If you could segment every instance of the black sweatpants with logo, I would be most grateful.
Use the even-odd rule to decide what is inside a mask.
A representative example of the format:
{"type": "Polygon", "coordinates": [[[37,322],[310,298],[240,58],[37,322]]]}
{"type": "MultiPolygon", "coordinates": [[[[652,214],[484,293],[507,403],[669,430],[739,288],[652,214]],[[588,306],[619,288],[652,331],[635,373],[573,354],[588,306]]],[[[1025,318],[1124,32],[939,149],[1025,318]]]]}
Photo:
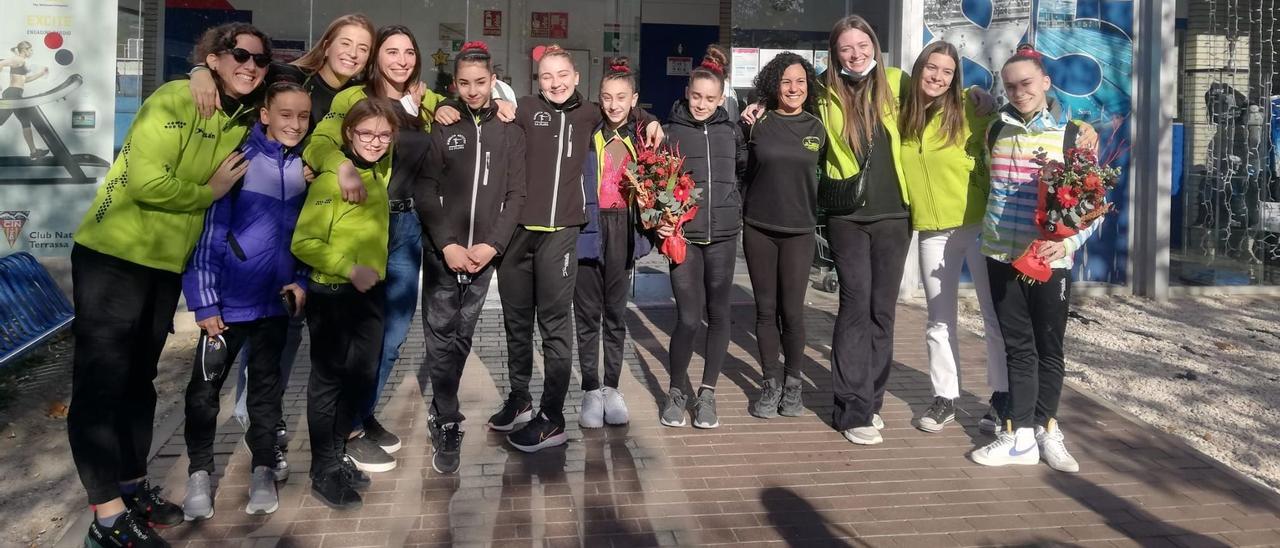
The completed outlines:
{"type": "Polygon", "coordinates": [[[508,369],[511,385],[510,398],[525,402],[533,401],[528,389],[532,374],[533,350],[533,329],[535,317],[543,339],[544,388],[539,409],[550,421],[564,427],[563,407],[571,375],[571,339],[573,332],[571,313],[577,270],[576,243],[581,227],[569,227],[553,232],[532,231],[524,227],[518,227],[504,253],[498,276],[508,348],[508,369]]]}
{"type": "Polygon", "coordinates": [[[1056,419],[1064,378],[1064,339],[1071,292],[1071,272],[1067,269],[1054,269],[1050,278],[1046,283],[1030,282],[1020,279],[1016,269],[1010,264],[988,258],[987,263],[993,303],[1005,344],[1010,391],[1009,412],[1014,428],[1027,428],[1037,425],[1046,425],[1049,419],[1056,419]]]}
{"type": "Polygon", "coordinates": [[[424,312],[426,359],[418,371],[419,387],[431,387],[430,413],[441,424],[464,421],[465,417],[461,412],[457,395],[465,363],[471,352],[474,332],[482,310],[495,268],[491,266],[472,276],[471,283],[459,283],[458,274],[449,269],[441,253],[428,246],[423,257],[422,307],[424,312]]]}
{"type": "MultiPolygon", "coordinates": [[[[233,362],[243,348],[248,347],[248,380],[246,384],[249,425],[245,439],[251,453],[253,467],[262,466],[274,467],[275,429],[281,418],[281,400],[284,384],[281,374],[280,361],[290,331],[290,321],[287,315],[229,324],[222,336],[227,346],[226,361],[233,362]]],[[[189,457],[188,475],[199,471],[214,472],[214,444],[220,407],[219,396],[226,378],[237,373],[232,363],[222,364],[224,373],[212,381],[207,380],[200,362],[193,361],[192,373],[185,396],[185,416],[184,437],[189,457]]]]}
{"type": "Polygon", "coordinates": [[[73,360],[72,399],[67,420],[69,441],[76,468],[91,505],[103,504],[120,496],[119,482],[145,477],[151,446],[156,397],[153,381],[157,373],[157,364],[171,329],[181,289],[181,275],[144,266],[76,244],[71,251],[73,298],[76,314],[72,329],[75,338],[73,360]]]}

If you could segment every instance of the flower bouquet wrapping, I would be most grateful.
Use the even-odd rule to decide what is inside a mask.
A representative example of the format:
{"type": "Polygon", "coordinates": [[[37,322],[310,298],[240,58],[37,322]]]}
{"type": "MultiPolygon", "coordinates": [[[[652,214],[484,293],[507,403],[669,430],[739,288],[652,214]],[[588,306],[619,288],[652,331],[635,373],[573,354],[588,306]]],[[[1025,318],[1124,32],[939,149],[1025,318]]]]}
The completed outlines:
{"type": "Polygon", "coordinates": [[[662,241],[659,251],[677,265],[685,260],[687,243],[683,235],[682,225],[696,216],[698,208],[696,204],[702,189],[696,189],[692,177],[683,170],[684,157],[670,147],[664,145],[656,147],[642,147],[637,154],[635,170],[624,173],[621,185],[629,201],[637,206],[642,227],[647,230],[654,230],[663,225],[674,227],[674,233],[662,241]]]}
{"type": "Polygon", "coordinates": [[[1012,264],[1020,274],[1040,283],[1047,282],[1053,274],[1049,263],[1039,256],[1041,241],[1061,241],[1086,229],[1095,221],[1110,211],[1113,206],[1107,199],[1108,193],[1117,185],[1120,169],[1101,166],[1092,150],[1072,147],[1064,153],[1065,161],[1047,160],[1043,154],[1036,161],[1041,167],[1038,173],[1038,206],[1034,215],[1034,221],[1043,238],[1032,243],[1024,253],[1012,264]]]}

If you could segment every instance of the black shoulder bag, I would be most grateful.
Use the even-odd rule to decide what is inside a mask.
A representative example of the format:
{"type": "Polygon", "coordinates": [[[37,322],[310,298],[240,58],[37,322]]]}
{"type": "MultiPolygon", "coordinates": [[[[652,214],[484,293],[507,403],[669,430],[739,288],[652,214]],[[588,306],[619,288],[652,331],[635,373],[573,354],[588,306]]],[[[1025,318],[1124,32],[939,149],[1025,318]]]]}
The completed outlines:
{"type": "Polygon", "coordinates": [[[835,216],[848,215],[865,206],[867,202],[867,186],[866,175],[871,163],[871,158],[874,145],[874,138],[868,140],[868,144],[864,160],[859,165],[860,169],[857,175],[844,179],[832,179],[824,173],[821,178],[818,186],[817,199],[818,207],[828,215],[835,216]]]}

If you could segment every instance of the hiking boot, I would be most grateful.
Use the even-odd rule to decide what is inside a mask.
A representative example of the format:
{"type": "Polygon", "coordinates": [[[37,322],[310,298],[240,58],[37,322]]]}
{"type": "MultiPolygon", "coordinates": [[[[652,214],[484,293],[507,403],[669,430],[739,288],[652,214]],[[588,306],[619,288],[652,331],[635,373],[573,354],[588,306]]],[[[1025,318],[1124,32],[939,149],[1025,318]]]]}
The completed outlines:
{"type": "Polygon", "coordinates": [[[998,434],[1002,429],[1006,415],[1009,392],[993,392],[989,400],[989,408],[979,422],[979,431],[984,434],[993,435],[998,434]]]}
{"type": "Polygon", "coordinates": [[[530,422],[533,418],[533,409],[531,403],[519,401],[508,398],[504,403],[503,408],[490,417],[488,423],[489,427],[493,430],[503,432],[509,432],[522,424],[530,422]]]}
{"type": "Polygon", "coordinates": [[[365,472],[376,473],[386,472],[395,469],[397,464],[395,459],[388,454],[372,440],[363,433],[357,437],[347,440],[345,453],[350,459],[357,469],[365,472]]]}
{"type": "Polygon", "coordinates": [[[604,398],[604,423],[611,426],[619,426],[629,424],[629,411],[627,407],[622,394],[617,388],[605,386],[601,388],[601,392],[604,398]]]}
{"type": "Polygon", "coordinates": [[[694,403],[693,415],[694,417],[693,425],[697,428],[708,429],[717,428],[719,425],[718,417],[716,411],[715,394],[714,390],[703,388],[694,403]]]}
{"type": "Polygon", "coordinates": [[[323,503],[331,508],[343,510],[355,509],[362,506],[362,498],[353,488],[348,481],[347,475],[341,467],[337,467],[316,477],[312,477],[312,494],[323,503]]]}
{"type": "Polygon", "coordinates": [[[460,451],[464,433],[459,422],[439,424],[432,417],[428,422],[433,449],[433,455],[432,466],[435,471],[442,474],[455,474],[460,465],[460,451]]]}
{"type": "Polygon", "coordinates": [[[917,428],[925,432],[934,433],[941,431],[947,423],[954,421],[955,417],[955,408],[953,400],[936,395],[931,405],[917,423],[917,428]]]}
{"type": "Polygon", "coordinates": [[[779,414],[789,417],[797,417],[804,416],[805,412],[801,395],[802,393],[802,380],[798,377],[786,377],[783,387],[779,411],[779,414]]]}
{"type": "Polygon", "coordinates": [[[604,426],[604,398],[601,388],[584,392],[579,417],[579,425],[583,428],[599,428],[604,426]]]}
{"type": "Polygon", "coordinates": [[[1019,428],[1014,431],[1003,430],[997,436],[996,441],[974,451],[971,456],[974,462],[987,466],[1024,465],[1033,465],[1038,464],[1040,457],[1033,429],[1029,428],[1019,428]]]}
{"type": "Polygon", "coordinates": [[[660,415],[660,423],[666,426],[673,427],[684,427],[686,424],[687,396],[678,388],[671,388],[660,415]]]}
{"type": "Polygon", "coordinates": [[[1047,428],[1036,425],[1035,430],[1035,437],[1040,453],[1040,457],[1052,468],[1058,471],[1072,473],[1078,472],[1080,468],[1075,458],[1070,455],[1065,446],[1063,433],[1058,426],[1056,419],[1051,419],[1047,428]]]}
{"type": "Polygon", "coordinates": [[[758,418],[769,419],[779,417],[779,407],[782,397],[783,390],[775,379],[766,379],[763,384],[761,395],[751,407],[750,414],[758,418]]]}
{"type": "Polygon", "coordinates": [[[278,495],[275,483],[275,471],[269,466],[256,466],[253,470],[252,479],[249,494],[249,501],[245,509],[246,514],[259,515],[275,513],[279,505],[278,495]]]}
{"type": "Polygon", "coordinates": [[[362,420],[364,430],[363,435],[379,446],[383,451],[389,455],[395,453],[402,447],[402,443],[399,437],[385,429],[374,416],[369,416],[362,420]]]}
{"type": "Polygon", "coordinates": [[[214,515],[213,503],[209,473],[205,471],[198,471],[190,475],[186,485],[186,492],[182,507],[185,521],[193,521],[209,519],[214,515]]]}
{"type": "Polygon", "coordinates": [[[358,469],[348,456],[343,455],[340,461],[340,467],[346,480],[351,487],[357,490],[367,489],[371,484],[371,477],[358,469]]]}
{"type": "Polygon", "coordinates": [[[532,420],[522,429],[508,435],[507,438],[511,445],[522,451],[530,453],[547,448],[565,444],[568,438],[563,426],[558,425],[545,416],[545,414],[539,413],[537,417],[532,420]]]}
{"type": "Polygon", "coordinates": [[[856,427],[847,429],[841,432],[844,437],[852,443],[860,445],[874,445],[882,443],[883,439],[878,429],[873,426],[865,426],[861,427],[856,427]]]}
{"type": "Polygon", "coordinates": [[[289,476],[290,468],[289,464],[287,460],[282,446],[276,445],[273,450],[275,463],[273,467],[273,472],[275,481],[282,482],[287,480],[289,476]]]}
{"type": "Polygon", "coordinates": [[[146,520],[136,516],[131,510],[127,510],[116,518],[115,522],[110,526],[101,525],[96,518],[92,520],[84,541],[85,548],[167,548],[171,545],[162,538],[147,524],[146,520]]]}
{"type": "Polygon", "coordinates": [[[175,526],[184,522],[184,510],[177,505],[161,497],[161,487],[152,487],[147,479],[143,479],[134,486],[136,490],[130,494],[122,494],[122,498],[127,507],[131,509],[136,517],[146,521],[151,527],[156,529],[175,526]]]}

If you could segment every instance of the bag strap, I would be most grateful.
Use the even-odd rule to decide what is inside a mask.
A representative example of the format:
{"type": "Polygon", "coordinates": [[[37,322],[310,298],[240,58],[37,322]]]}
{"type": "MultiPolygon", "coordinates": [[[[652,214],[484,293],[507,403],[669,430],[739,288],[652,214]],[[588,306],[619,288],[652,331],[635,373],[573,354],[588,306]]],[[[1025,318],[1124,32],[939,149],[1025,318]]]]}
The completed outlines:
{"type": "Polygon", "coordinates": [[[1076,147],[1076,142],[1079,132],[1079,125],[1072,121],[1068,120],[1064,129],[1063,151],[1066,151],[1076,147]]]}

